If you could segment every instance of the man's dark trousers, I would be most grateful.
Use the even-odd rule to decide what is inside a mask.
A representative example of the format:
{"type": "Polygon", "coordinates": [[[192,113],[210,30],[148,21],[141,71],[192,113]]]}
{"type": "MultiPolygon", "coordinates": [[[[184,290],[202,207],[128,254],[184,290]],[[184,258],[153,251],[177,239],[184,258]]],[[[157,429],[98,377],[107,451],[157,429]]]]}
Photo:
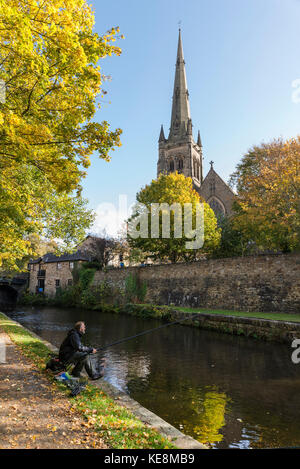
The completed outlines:
{"type": "Polygon", "coordinates": [[[68,361],[69,363],[73,363],[76,365],[75,366],[72,371],[72,375],[76,377],[79,377],[81,372],[83,368],[83,366],[90,377],[91,373],[91,369],[88,357],[89,354],[85,352],[82,352],[76,351],[68,361]]]}

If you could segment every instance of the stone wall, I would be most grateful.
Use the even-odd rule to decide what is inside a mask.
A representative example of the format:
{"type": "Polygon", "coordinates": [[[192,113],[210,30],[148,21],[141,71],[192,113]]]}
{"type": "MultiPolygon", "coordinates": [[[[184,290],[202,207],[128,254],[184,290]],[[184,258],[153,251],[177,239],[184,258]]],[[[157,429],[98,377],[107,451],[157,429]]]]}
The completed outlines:
{"type": "Polygon", "coordinates": [[[207,314],[200,313],[198,314],[184,313],[177,311],[171,311],[169,321],[184,320],[181,325],[198,327],[204,329],[227,333],[233,335],[239,335],[276,342],[291,344],[293,340],[300,337],[300,323],[294,322],[280,321],[256,318],[251,318],[237,317],[218,314],[207,314]],[[191,317],[193,318],[187,320],[184,319],[191,317]]]}
{"type": "Polygon", "coordinates": [[[126,278],[131,272],[147,284],[147,293],[145,302],[161,305],[169,305],[247,311],[300,313],[300,252],[291,254],[278,254],[231,258],[202,260],[197,262],[189,263],[162,265],[156,265],[144,267],[132,267],[120,269],[112,269],[105,272],[96,272],[94,279],[94,284],[100,283],[105,280],[120,287],[124,287],[126,278]]]}

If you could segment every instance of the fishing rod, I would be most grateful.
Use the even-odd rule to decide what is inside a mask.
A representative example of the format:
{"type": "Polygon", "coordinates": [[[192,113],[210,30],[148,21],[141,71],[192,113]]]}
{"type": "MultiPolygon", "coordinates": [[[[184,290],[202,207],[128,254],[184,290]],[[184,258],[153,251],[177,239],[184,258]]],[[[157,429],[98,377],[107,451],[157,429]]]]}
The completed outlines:
{"type": "Polygon", "coordinates": [[[134,339],[138,337],[158,330],[167,327],[177,324],[179,324],[187,320],[194,319],[192,318],[199,314],[197,313],[193,315],[192,316],[165,324],[162,325],[139,333],[132,336],[127,337],[111,343],[104,346],[96,349],[97,353],[104,350],[105,349],[118,344],[134,339]]]}

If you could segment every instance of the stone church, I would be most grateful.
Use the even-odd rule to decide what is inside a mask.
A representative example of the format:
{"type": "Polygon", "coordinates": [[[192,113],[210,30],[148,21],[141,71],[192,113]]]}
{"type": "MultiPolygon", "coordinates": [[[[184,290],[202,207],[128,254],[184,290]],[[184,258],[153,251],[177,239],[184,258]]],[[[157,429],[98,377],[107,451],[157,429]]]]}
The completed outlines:
{"type": "Polygon", "coordinates": [[[185,64],[182,45],[181,32],[179,28],[178,47],[174,85],[171,120],[171,124],[168,137],[166,139],[162,125],[159,138],[159,155],[157,167],[157,177],[161,172],[168,173],[176,171],[192,178],[194,188],[206,201],[214,211],[216,215],[220,214],[226,216],[232,214],[232,205],[235,195],[232,190],[214,170],[212,160],[210,163],[211,167],[205,178],[203,178],[203,168],[202,161],[203,159],[201,138],[198,130],[197,141],[194,141],[190,109],[189,96],[186,79],[185,64]]]}

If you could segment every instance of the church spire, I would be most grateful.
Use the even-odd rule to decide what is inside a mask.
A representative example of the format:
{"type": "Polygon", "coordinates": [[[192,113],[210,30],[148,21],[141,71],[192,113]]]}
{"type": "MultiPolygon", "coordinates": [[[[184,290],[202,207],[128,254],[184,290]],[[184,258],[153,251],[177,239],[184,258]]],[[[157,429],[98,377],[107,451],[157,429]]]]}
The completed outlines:
{"type": "Polygon", "coordinates": [[[159,138],[159,142],[165,142],[165,137],[163,127],[163,125],[161,125],[160,135],[159,138]]]}
{"type": "Polygon", "coordinates": [[[198,131],[197,144],[199,147],[202,147],[202,143],[199,129],[198,131]]]}
{"type": "Polygon", "coordinates": [[[172,108],[171,123],[168,138],[166,138],[162,126],[160,132],[158,148],[157,177],[161,174],[168,174],[178,169],[184,176],[192,178],[193,186],[198,192],[203,181],[202,160],[202,147],[200,133],[198,135],[197,145],[193,138],[193,126],[190,113],[189,97],[187,87],[185,67],[181,35],[181,30],[179,29],[178,43],[174,86],[172,108]]]}
{"type": "Polygon", "coordinates": [[[173,96],[172,111],[170,132],[169,137],[178,137],[182,136],[186,133],[188,126],[188,122],[191,121],[189,98],[187,87],[185,68],[185,64],[184,60],[181,36],[181,30],[179,29],[178,47],[177,51],[176,70],[175,75],[173,96]]]}

